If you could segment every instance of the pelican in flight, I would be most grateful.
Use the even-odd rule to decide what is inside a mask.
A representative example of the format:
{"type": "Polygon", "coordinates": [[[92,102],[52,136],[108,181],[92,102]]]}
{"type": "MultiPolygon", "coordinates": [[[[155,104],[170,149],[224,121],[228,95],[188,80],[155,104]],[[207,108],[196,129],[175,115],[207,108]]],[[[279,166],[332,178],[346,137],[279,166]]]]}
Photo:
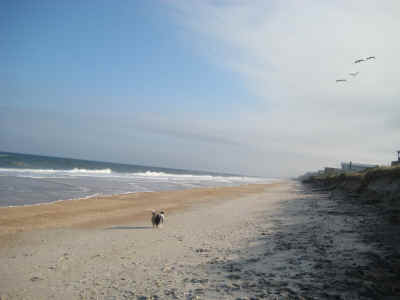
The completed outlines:
{"type": "Polygon", "coordinates": [[[358,75],[359,73],[360,72],[356,72],[352,73],[350,73],[348,74],[354,77],[358,75]]]}
{"type": "Polygon", "coordinates": [[[365,59],[367,60],[376,59],[376,57],[374,56],[370,56],[365,59]]]}
{"type": "Polygon", "coordinates": [[[353,62],[355,63],[359,63],[365,61],[364,59],[358,59],[353,62]]]}
{"type": "Polygon", "coordinates": [[[336,82],[345,82],[348,80],[346,79],[337,79],[336,82]]]}

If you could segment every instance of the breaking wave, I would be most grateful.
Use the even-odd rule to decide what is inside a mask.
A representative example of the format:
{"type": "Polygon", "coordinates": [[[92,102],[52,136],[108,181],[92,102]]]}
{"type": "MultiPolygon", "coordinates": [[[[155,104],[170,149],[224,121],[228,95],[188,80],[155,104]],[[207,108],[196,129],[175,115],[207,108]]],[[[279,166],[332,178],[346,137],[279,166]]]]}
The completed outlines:
{"type": "Polygon", "coordinates": [[[45,173],[49,174],[54,173],[67,173],[78,174],[82,173],[91,174],[111,174],[112,170],[108,168],[106,169],[85,169],[75,168],[67,170],[49,169],[29,169],[9,168],[0,168],[0,172],[4,172],[23,173],[45,173]]]}
{"type": "Polygon", "coordinates": [[[177,190],[206,187],[229,186],[256,183],[268,183],[272,180],[267,178],[252,177],[204,171],[199,171],[113,163],[41,156],[24,154],[0,153],[0,206],[15,205],[27,205],[55,201],[63,199],[73,199],[87,197],[94,194],[107,195],[142,192],[154,192],[168,190],[177,190]]]}
{"type": "Polygon", "coordinates": [[[156,179],[172,179],[176,180],[201,181],[210,181],[227,182],[231,182],[233,181],[238,182],[242,181],[245,182],[254,182],[265,181],[265,178],[252,177],[240,176],[222,176],[202,174],[176,174],[161,172],[147,171],[145,172],[130,173],[131,175],[139,177],[145,177],[151,179],[151,178],[156,179]]]}
{"type": "Polygon", "coordinates": [[[59,169],[33,169],[11,168],[0,168],[0,175],[9,175],[19,177],[26,177],[35,179],[56,178],[90,177],[112,178],[116,178],[138,180],[145,180],[150,182],[163,181],[170,181],[183,183],[186,182],[190,184],[194,182],[201,182],[238,183],[242,182],[245,183],[255,183],[266,180],[257,177],[235,176],[212,175],[204,174],[178,174],[159,171],[160,172],[155,171],[133,172],[116,172],[109,168],[101,169],[89,169],[77,168],[61,170],[59,169]]]}

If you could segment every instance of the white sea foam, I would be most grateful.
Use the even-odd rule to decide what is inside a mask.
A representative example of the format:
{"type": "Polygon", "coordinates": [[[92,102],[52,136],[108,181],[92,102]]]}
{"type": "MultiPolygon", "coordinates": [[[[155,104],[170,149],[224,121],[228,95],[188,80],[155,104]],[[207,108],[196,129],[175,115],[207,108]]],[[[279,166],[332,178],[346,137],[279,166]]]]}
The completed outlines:
{"type": "Polygon", "coordinates": [[[0,175],[11,175],[36,179],[51,178],[67,178],[84,176],[95,177],[129,178],[137,180],[156,181],[184,181],[191,182],[196,181],[203,182],[207,181],[212,182],[228,183],[239,182],[246,182],[251,183],[263,181],[262,178],[239,176],[224,176],[201,174],[176,174],[163,172],[149,171],[144,172],[122,173],[115,172],[108,168],[106,169],[85,169],[75,168],[66,170],[48,169],[34,169],[0,168],[0,175]]]}
{"type": "Polygon", "coordinates": [[[5,207],[26,207],[37,206],[50,205],[61,202],[73,200],[84,200],[94,198],[100,196],[104,196],[100,193],[96,193],[94,194],[80,197],[65,199],[61,199],[45,202],[35,203],[31,204],[13,205],[9,205],[5,207]]]}
{"type": "Polygon", "coordinates": [[[14,160],[20,163],[20,168],[16,165],[11,165],[6,161],[0,168],[0,206],[18,204],[49,202],[59,199],[67,199],[84,198],[90,195],[97,194],[108,195],[124,193],[147,192],[153,192],[167,190],[177,190],[202,187],[233,186],[255,183],[267,183],[273,180],[254,177],[238,176],[204,172],[140,166],[133,166],[108,163],[73,161],[75,160],[63,161],[52,158],[34,160],[23,156],[14,160]]]}
{"type": "Polygon", "coordinates": [[[147,172],[128,173],[127,176],[133,176],[151,178],[166,178],[178,180],[186,180],[193,181],[197,180],[204,181],[215,181],[229,183],[233,181],[238,182],[256,182],[265,181],[265,179],[257,177],[237,176],[226,176],[210,175],[188,174],[176,174],[160,172],[146,171],[147,172]]]}
{"type": "Polygon", "coordinates": [[[128,173],[134,176],[142,177],[167,178],[173,178],[180,179],[178,178],[187,179],[196,179],[211,180],[217,176],[207,175],[203,175],[183,174],[176,174],[161,172],[145,171],[147,172],[128,173]]]}
{"type": "Polygon", "coordinates": [[[148,192],[153,192],[167,190],[178,190],[192,188],[226,186],[235,186],[245,184],[261,184],[274,182],[276,179],[240,176],[230,176],[199,174],[176,174],[164,172],[156,172],[152,171],[142,172],[120,173],[107,169],[90,170],[77,168],[68,170],[42,169],[22,169],[0,168],[0,185],[6,186],[19,187],[14,194],[10,189],[3,190],[3,195],[0,194],[0,207],[5,204],[41,202],[48,203],[58,199],[72,199],[80,199],[89,198],[95,195],[109,195],[125,193],[148,192]],[[33,182],[29,181],[15,180],[16,177],[21,178],[28,178],[33,180],[33,182]]]}
{"type": "Polygon", "coordinates": [[[8,168],[0,168],[0,172],[22,173],[42,173],[46,174],[57,173],[67,173],[78,174],[82,173],[95,174],[111,174],[112,170],[108,168],[109,169],[84,169],[76,168],[67,170],[47,169],[28,169],[8,168]]]}
{"type": "MultiPolygon", "coordinates": [[[[23,193],[22,187],[27,184],[30,190],[33,186],[38,194],[43,193],[47,190],[57,191],[64,199],[65,195],[80,193],[85,194],[89,191],[104,193],[105,194],[125,192],[154,191],[199,187],[226,186],[230,186],[255,183],[268,183],[274,180],[264,178],[240,176],[229,176],[205,174],[177,174],[161,171],[151,171],[123,173],[116,172],[110,169],[86,169],[76,168],[63,170],[51,169],[34,169],[0,168],[0,176],[6,176],[31,179],[36,182],[14,182],[10,179],[10,183],[16,186],[20,186],[19,193],[23,193]],[[88,189],[89,190],[82,190],[81,186],[88,189]]],[[[32,197],[32,195],[26,195],[26,197],[32,197]]]]}
{"type": "Polygon", "coordinates": [[[66,172],[75,173],[87,173],[104,174],[111,174],[112,172],[112,170],[108,168],[106,169],[99,169],[95,170],[83,169],[73,168],[75,169],[69,170],[66,172]]]}

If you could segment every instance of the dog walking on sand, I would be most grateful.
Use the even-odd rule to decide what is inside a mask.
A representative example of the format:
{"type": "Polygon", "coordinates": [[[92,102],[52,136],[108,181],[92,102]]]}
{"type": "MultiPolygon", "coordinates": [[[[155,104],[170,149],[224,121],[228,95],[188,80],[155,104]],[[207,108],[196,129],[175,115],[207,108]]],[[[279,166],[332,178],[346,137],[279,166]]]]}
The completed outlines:
{"type": "Polygon", "coordinates": [[[159,213],[155,213],[157,212],[153,210],[152,212],[152,216],[151,220],[153,227],[154,229],[154,227],[158,228],[159,225],[164,223],[165,215],[164,217],[164,212],[162,211],[159,213]]]}

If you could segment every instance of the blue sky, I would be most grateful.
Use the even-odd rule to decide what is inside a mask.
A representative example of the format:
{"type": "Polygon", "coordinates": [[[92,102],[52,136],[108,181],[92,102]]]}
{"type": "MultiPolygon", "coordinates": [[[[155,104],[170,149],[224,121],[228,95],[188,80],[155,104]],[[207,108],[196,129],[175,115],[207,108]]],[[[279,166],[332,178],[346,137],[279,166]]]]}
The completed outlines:
{"type": "Polygon", "coordinates": [[[188,1],[1,1],[0,46],[0,150],[181,168],[201,169],[269,176],[290,176],[327,165],[336,166],[343,160],[383,163],[391,160],[398,141],[399,118],[397,113],[399,90],[396,78],[399,69],[395,54],[400,42],[393,38],[399,25],[396,1],[357,1],[328,3],[309,0],[303,2],[283,1],[188,1]],[[338,89],[335,79],[352,71],[361,71],[356,82],[338,89]],[[355,57],[377,55],[376,64],[364,65],[356,70],[352,62],[355,57]],[[365,141],[365,131],[375,138],[375,143],[365,141]]]}
{"type": "Polygon", "coordinates": [[[2,10],[7,12],[2,32],[5,38],[1,51],[5,54],[2,59],[3,72],[2,77],[6,90],[5,103],[31,108],[41,108],[74,111],[126,112],[128,110],[141,110],[170,111],[190,109],[194,111],[213,111],[213,108],[225,109],[234,104],[237,97],[245,97],[246,93],[240,86],[240,81],[234,74],[221,70],[206,61],[204,57],[195,54],[191,48],[179,40],[180,31],[179,26],[171,21],[166,14],[165,7],[156,1],[128,1],[110,4],[109,1],[86,2],[76,1],[26,1],[15,4],[10,3],[2,10]],[[228,96],[232,102],[226,101],[228,96]],[[217,99],[223,100],[223,105],[217,99]]]}

